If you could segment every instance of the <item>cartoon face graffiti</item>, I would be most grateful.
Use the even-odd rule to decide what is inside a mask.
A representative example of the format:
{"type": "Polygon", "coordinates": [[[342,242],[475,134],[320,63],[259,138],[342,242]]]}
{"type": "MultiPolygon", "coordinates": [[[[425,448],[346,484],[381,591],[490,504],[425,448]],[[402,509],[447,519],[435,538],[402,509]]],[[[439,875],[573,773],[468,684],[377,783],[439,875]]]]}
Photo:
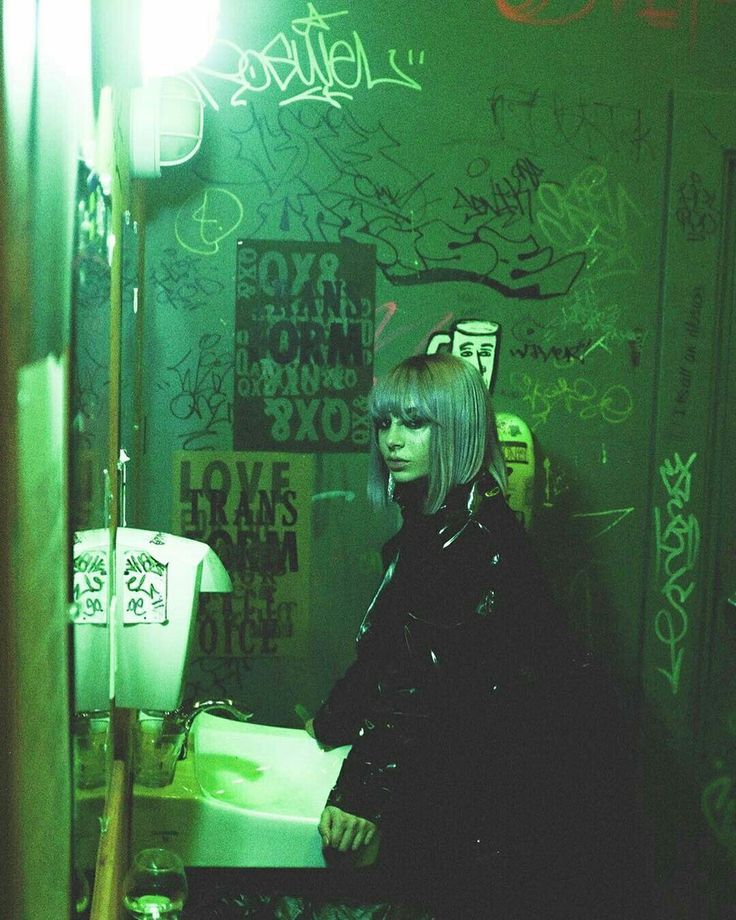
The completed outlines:
{"type": "Polygon", "coordinates": [[[452,325],[450,332],[434,334],[427,345],[427,353],[433,353],[442,350],[446,350],[470,362],[479,369],[490,391],[494,372],[497,335],[500,326],[497,322],[473,319],[464,319],[452,325]]]}

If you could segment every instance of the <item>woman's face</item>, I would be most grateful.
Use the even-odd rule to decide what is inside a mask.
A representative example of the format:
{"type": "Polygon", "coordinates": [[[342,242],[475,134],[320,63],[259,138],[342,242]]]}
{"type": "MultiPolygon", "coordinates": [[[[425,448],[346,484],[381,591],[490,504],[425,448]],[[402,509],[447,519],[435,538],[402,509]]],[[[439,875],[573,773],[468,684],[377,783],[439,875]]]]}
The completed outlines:
{"type": "Polygon", "coordinates": [[[392,415],[378,424],[378,443],[380,452],[392,476],[397,483],[409,482],[428,475],[429,471],[430,424],[420,420],[414,421],[406,421],[392,415]]]}

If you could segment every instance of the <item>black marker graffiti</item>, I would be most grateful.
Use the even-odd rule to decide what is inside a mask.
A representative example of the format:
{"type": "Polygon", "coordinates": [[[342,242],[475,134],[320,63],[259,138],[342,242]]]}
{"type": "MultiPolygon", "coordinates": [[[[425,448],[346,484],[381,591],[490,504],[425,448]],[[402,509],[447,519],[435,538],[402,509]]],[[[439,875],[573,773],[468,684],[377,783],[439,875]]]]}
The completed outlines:
{"type": "Polygon", "coordinates": [[[184,698],[189,699],[223,698],[247,699],[251,676],[251,665],[247,657],[220,657],[214,658],[205,655],[195,657],[191,662],[188,672],[184,698]]]}
{"type": "MultiPolygon", "coordinates": [[[[465,281],[494,289],[512,299],[546,299],[568,293],[586,262],[585,248],[568,246],[561,257],[525,229],[514,233],[497,231],[498,216],[478,205],[449,220],[442,217],[458,203],[458,186],[430,191],[434,174],[417,174],[411,167],[411,154],[403,152],[401,142],[380,124],[367,128],[345,111],[279,110],[276,116],[261,116],[252,105],[244,111],[245,128],[231,133],[231,155],[236,159],[241,183],[255,188],[260,203],[244,217],[239,235],[253,239],[280,238],[295,232],[300,238],[329,242],[350,240],[376,246],[376,266],[393,285],[413,285],[447,281],[465,281]]],[[[533,187],[539,178],[539,168],[529,161],[515,167],[520,190],[533,187]]],[[[232,166],[221,162],[200,175],[204,182],[221,182],[232,166]]]]}
{"type": "Polygon", "coordinates": [[[168,566],[158,561],[146,551],[135,553],[126,554],[124,565],[123,619],[125,623],[140,622],[166,622],[167,588],[168,566]]]}
{"type": "Polygon", "coordinates": [[[502,225],[505,229],[523,217],[533,222],[533,196],[540,183],[544,171],[527,158],[518,159],[510,171],[510,175],[497,180],[485,175],[489,168],[489,159],[479,156],[468,165],[467,174],[472,180],[483,176],[483,187],[477,193],[455,187],[456,197],[454,208],[464,213],[464,222],[467,223],[476,217],[488,217],[495,220],[503,220],[502,225]]]}
{"type": "Polygon", "coordinates": [[[233,371],[233,353],[223,343],[220,334],[206,334],[201,336],[195,348],[190,348],[177,363],[166,369],[177,379],[173,386],[167,384],[167,388],[175,391],[168,404],[174,417],[188,423],[186,430],[179,434],[184,449],[214,446],[221,432],[231,423],[232,411],[232,399],[229,378],[233,371]]]}
{"type": "MultiPolygon", "coordinates": [[[[442,220],[431,220],[409,230],[414,246],[414,257],[408,260],[400,254],[398,246],[394,247],[391,261],[378,262],[388,280],[397,285],[410,285],[439,282],[462,281],[483,285],[498,291],[508,298],[529,299],[544,299],[561,296],[569,291],[584,266],[586,257],[584,252],[574,252],[556,259],[551,246],[542,246],[532,234],[516,239],[501,234],[487,224],[481,224],[471,233],[442,220]]],[[[394,229],[393,235],[381,230],[381,239],[385,243],[393,239],[401,245],[401,235],[407,231],[394,229]]]]}
{"type": "Polygon", "coordinates": [[[685,417],[688,405],[698,357],[698,343],[701,331],[701,321],[704,304],[704,292],[702,286],[696,285],[692,292],[689,307],[684,319],[683,325],[688,338],[683,344],[681,359],[677,369],[677,378],[675,386],[673,416],[685,417]]]}
{"type": "Polygon", "coordinates": [[[550,360],[571,363],[575,361],[583,362],[584,355],[592,343],[592,339],[584,339],[572,345],[561,346],[553,345],[545,347],[535,342],[525,342],[522,346],[510,349],[509,353],[512,357],[522,359],[541,360],[544,364],[550,360]]]}
{"type": "Polygon", "coordinates": [[[73,595],[76,605],[75,622],[83,622],[106,623],[107,587],[107,553],[97,550],[93,550],[80,553],[74,558],[73,595]]]}
{"type": "Polygon", "coordinates": [[[104,420],[104,415],[107,410],[106,399],[106,392],[109,385],[109,367],[93,355],[89,347],[85,346],[78,350],[73,385],[72,405],[73,427],[80,447],[90,447],[93,442],[92,434],[96,422],[104,420]]]}
{"type": "Polygon", "coordinates": [[[206,260],[180,255],[175,249],[169,248],[164,250],[151,273],[151,280],[154,286],[156,305],[189,312],[211,305],[213,299],[223,291],[224,286],[206,260]]]}
{"type": "Polygon", "coordinates": [[[522,149],[533,154],[544,153],[558,149],[574,152],[586,160],[597,162],[608,162],[613,155],[632,159],[637,163],[644,157],[654,160],[656,149],[651,129],[644,125],[642,109],[627,104],[602,102],[581,95],[572,99],[555,93],[543,93],[539,89],[502,84],[496,87],[488,100],[493,140],[499,146],[522,149]]]}
{"type": "Polygon", "coordinates": [[[716,195],[705,188],[701,176],[695,172],[691,172],[687,179],[679,185],[676,215],[677,219],[685,234],[687,241],[702,241],[714,237],[720,225],[720,212],[716,205],[716,195]]]}

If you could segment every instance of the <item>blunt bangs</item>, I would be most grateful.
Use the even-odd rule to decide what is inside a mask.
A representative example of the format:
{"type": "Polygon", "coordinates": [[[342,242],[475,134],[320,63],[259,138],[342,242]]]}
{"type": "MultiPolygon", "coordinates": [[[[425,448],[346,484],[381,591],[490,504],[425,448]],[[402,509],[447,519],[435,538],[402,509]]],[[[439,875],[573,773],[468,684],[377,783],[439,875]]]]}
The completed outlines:
{"type": "Polygon", "coordinates": [[[393,416],[405,422],[422,422],[434,424],[438,423],[436,400],[432,389],[425,375],[421,375],[416,368],[402,364],[389,375],[376,383],[369,397],[369,411],[375,425],[393,416]]]}

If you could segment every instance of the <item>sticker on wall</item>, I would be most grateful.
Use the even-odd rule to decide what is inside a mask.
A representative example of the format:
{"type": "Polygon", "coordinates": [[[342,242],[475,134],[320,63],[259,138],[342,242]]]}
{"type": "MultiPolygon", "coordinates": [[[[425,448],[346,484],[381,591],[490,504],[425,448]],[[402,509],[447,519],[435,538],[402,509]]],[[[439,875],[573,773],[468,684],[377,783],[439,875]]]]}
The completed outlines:
{"type": "Polygon", "coordinates": [[[454,323],[448,332],[438,332],[433,334],[429,341],[426,349],[428,354],[440,351],[448,351],[472,363],[480,372],[488,389],[492,388],[499,323],[480,319],[463,319],[454,323]]]}
{"type": "Polygon", "coordinates": [[[533,438],[528,425],[517,415],[498,411],[496,418],[499,440],[505,461],[508,478],[507,500],[509,505],[527,529],[531,527],[533,515],[535,473],[536,466],[533,438]]]}
{"type": "Polygon", "coordinates": [[[233,583],[233,594],[201,594],[196,629],[194,657],[217,658],[281,657],[304,655],[308,621],[309,565],[314,458],[310,455],[245,452],[182,452],[174,454],[174,532],[211,545],[228,571],[233,583]]]}
{"type": "Polygon", "coordinates": [[[239,240],[237,245],[235,322],[236,344],[233,419],[233,445],[236,450],[275,450],[292,452],[359,451],[367,449],[370,429],[366,398],[372,384],[375,301],[375,248],[348,242],[339,244],[284,241],[239,240]]]}

